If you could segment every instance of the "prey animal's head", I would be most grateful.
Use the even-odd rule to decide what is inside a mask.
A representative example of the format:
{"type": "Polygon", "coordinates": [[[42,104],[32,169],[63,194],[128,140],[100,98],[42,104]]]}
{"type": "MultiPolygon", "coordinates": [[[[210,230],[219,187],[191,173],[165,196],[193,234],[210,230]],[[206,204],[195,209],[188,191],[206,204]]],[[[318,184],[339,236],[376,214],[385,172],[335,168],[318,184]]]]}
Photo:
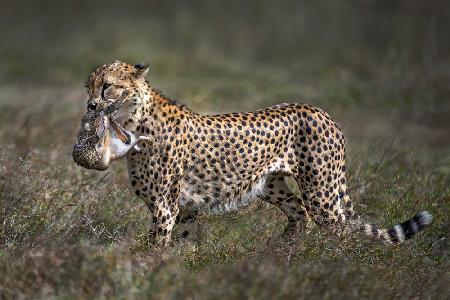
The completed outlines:
{"type": "Polygon", "coordinates": [[[145,99],[145,94],[147,86],[145,79],[148,69],[148,64],[131,65],[117,61],[98,68],[89,76],[87,84],[87,92],[88,96],[86,113],[82,118],[81,124],[73,150],[74,161],[81,166],[89,169],[106,170],[109,166],[110,162],[123,156],[137,144],[141,138],[135,134],[135,127],[141,116],[139,107],[145,99]]]}

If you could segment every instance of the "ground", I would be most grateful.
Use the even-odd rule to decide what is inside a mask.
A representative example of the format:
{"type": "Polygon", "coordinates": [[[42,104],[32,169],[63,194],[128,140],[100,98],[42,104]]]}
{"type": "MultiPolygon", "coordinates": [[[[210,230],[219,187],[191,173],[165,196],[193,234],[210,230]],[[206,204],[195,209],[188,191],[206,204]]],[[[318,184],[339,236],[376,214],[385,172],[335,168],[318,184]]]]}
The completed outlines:
{"type": "MultiPolygon", "coordinates": [[[[402,245],[388,247],[361,235],[337,237],[312,225],[306,232],[290,240],[282,234],[285,218],[277,209],[265,204],[257,204],[240,212],[200,218],[197,233],[192,239],[177,242],[165,253],[151,252],[147,246],[148,212],[143,202],[128,193],[125,162],[115,163],[112,169],[105,172],[89,171],[78,167],[71,161],[71,148],[85,103],[82,86],[32,89],[11,86],[0,89],[1,107],[1,190],[0,272],[9,275],[0,277],[0,294],[4,296],[99,296],[172,298],[196,296],[203,298],[227,297],[271,298],[287,296],[305,298],[364,297],[385,298],[438,297],[449,294],[450,250],[449,246],[450,180],[449,123],[437,117],[424,122],[419,113],[412,110],[406,112],[385,104],[375,108],[365,104],[349,105],[348,100],[320,94],[308,98],[312,104],[324,107],[342,126],[347,135],[350,193],[356,209],[370,221],[380,220],[382,226],[389,226],[423,209],[429,210],[435,217],[433,224],[414,239],[402,245]]],[[[302,87],[280,80],[256,76],[243,81],[236,79],[237,74],[222,75],[217,81],[211,79],[204,85],[199,78],[186,79],[172,94],[186,93],[185,102],[200,111],[228,111],[257,108],[288,99],[277,93],[287,91],[301,94],[302,87]],[[231,94],[246,90],[238,97],[261,100],[243,103],[231,94]]],[[[362,90],[358,93],[363,100],[373,96],[362,90]]],[[[314,84],[304,83],[304,90],[316,90],[314,84]]],[[[161,85],[175,85],[174,80],[163,79],[161,85]]]]}

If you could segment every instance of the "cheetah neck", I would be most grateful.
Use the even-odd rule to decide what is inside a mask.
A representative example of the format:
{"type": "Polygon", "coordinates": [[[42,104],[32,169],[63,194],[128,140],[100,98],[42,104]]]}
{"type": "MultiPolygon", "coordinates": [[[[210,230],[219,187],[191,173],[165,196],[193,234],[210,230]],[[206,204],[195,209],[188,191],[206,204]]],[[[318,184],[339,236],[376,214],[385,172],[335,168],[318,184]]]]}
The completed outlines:
{"type": "Polygon", "coordinates": [[[195,114],[183,104],[175,100],[169,98],[164,95],[157,89],[147,84],[147,89],[145,94],[149,95],[141,101],[140,116],[140,123],[142,124],[146,123],[151,125],[153,123],[155,126],[159,124],[165,123],[167,119],[180,117],[179,116],[182,111],[185,114],[195,114]]]}
{"type": "Polygon", "coordinates": [[[167,97],[147,83],[139,92],[134,94],[139,95],[137,99],[133,100],[134,105],[129,111],[128,122],[124,127],[138,136],[150,137],[151,138],[171,135],[175,134],[175,127],[179,128],[176,130],[181,130],[185,125],[191,114],[195,114],[188,108],[182,104],[167,97]]]}

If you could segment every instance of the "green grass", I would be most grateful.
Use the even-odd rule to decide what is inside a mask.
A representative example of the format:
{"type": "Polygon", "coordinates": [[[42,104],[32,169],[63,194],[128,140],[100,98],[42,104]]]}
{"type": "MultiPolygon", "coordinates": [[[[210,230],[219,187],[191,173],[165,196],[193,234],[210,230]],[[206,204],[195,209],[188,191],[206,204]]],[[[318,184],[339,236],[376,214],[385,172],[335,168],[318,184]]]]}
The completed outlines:
{"type": "MultiPolygon", "coordinates": [[[[0,274],[0,293],[3,297],[70,298],[112,297],[119,298],[271,298],[444,298],[450,295],[450,252],[449,248],[450,180],[448,141],[443,140],[439,147],[432,147],[433,130],[409,120],[401,127],[395,115],[349,108],[343,109],[341,103],[326,102],[330,112],[341,122],[348,137],[349,186],[356,208],[368,220],[387,227],[408,218],[420,210],[429,209],[435,217],[433,224],[413,240],[398,246],[386,247],[359,234],[336,236],[330,231],[311,226],[303,233],[291,239],[283,236],[284,216],[275,208],[259,202],[239,212],[202,217],[192,226],[194,234],[186,240],[177,241],[165,252],[148,249],[146,237],[149,213],[141,200],[133,197],[127,189],[125,162],[115,163],[112,169],[103,173],[78,168],[71,160],[71,147],[84,106],[81,88],[61,90],[51,88],[32,91],[5,88],[0,92],[2,112],[0,137],[5,142],[0,148],[0,274]],[[417,126],[417,131],[410,132],[410,126],[417,126]],[[428,132],[423,138],[416,135],[428,132]]],[[[233,94],[231,82],[224,95],[217,91],[222,81],[208,79],[201,94],[187,102],[197,109],[206,110],[212,95],[225,98],[233,94]]],[[[239,106],[232,101],[218,110],[237,110],[241,107],[253,108],[278,101],[271,97],[268,103],[252,102],[239,106]]],[[[247,89],[244,95],[236,88],[237,97],[264,98],[266,89],[247,89]]],[[[185,81],[186,95],[198,94],[197,79],[185,81]]],[[[258,79],[247,78],[249,86],[259,86],[258,79]]]]}

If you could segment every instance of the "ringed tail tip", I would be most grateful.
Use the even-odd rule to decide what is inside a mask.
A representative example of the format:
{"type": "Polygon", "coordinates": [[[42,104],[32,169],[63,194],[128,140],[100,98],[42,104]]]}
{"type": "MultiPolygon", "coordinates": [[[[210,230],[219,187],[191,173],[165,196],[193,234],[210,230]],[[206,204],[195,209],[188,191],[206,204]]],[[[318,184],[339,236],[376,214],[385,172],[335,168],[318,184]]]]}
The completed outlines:
{"type": "Polygon", "coordinates": [[[400,224],[395,225],[394,227],[388,230],[388,234],[390,237],[390,242],[395,244],[404,242],[406,240],[410,239],[418,232],[424,229],[426,225],[430,224],[433,218],[431,214],[427,211],[421,211],[415,215],[412,219],[406,221],[400,224]]]}
{"type": "Polygon", "coordinates": [[[427,211],[422,211],[418,213],[417,213],[415,217],[412,219],[416,219],[416,223],[417,222],[423,226],[426,225],[430,224],[432,222],[433,216],[427,211]]]}

